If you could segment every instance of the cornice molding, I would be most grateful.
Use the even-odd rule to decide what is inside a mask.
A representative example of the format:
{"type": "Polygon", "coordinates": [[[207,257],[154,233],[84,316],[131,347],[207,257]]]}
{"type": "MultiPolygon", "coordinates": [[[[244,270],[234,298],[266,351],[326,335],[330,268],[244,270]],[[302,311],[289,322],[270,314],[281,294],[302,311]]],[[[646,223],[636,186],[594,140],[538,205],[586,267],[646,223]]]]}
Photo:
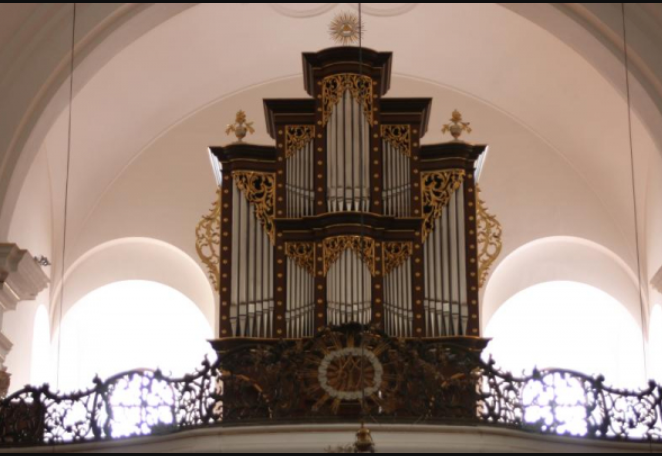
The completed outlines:
{"type": "Polygon", "coordinates": [[[32,300],[36,299],[37,295],[48,286],[49,280],[42,268],[27,250],[22,250],[15,244],[0,244],[0,307],[2,311],[10,310],[14,310],[19,302],[32,300]]]}

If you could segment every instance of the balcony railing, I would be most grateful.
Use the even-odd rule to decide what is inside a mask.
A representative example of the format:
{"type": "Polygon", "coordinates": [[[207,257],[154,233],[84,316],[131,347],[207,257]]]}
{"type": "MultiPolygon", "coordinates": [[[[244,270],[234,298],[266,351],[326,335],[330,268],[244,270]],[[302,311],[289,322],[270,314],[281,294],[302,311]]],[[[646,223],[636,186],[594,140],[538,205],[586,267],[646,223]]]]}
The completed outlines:
{"type": "Polygon", "coordinates": [[[0,446],[19,447],[106,441],[135,436],[160,435],[213,426],[262,425],[305,422],[356,422],[357,415],[369,422],[492,426],[542,434],[572,436],[580,438],[662,444],[662,386],[653,382],[643,391],[626,391],[607,387],[604,379],[564,370],[537,371],[526,377],[517,377],[497,369],[493,361],[483,362],[475,351],[453,340],[393,340],[372,329],[354,333],[336,328],[307,341],[236,341],[222,349],[217,362],[204,361],[197,373],[176,379],[166,377],[159,371],[130,371],[103,381],[95,379],[93,389],[73,394],[59,394],[47,387],[27,387],[0,402],[0,446]],[[345,391],[337,401],[325,394],[314,403],[315,389],[311,384],[321,380],[324,388],[340,388],[330,373],[328,378],[321,373],[339,358],[334,355],[322,362],[317,371],[306,370],[319,353],[334,353],[323,347],[328,339],[339,345],[351,340],[350,346],[339,351],[361,361],[361,381],[379,386],[362,390],[360,399],[345,391]]]}

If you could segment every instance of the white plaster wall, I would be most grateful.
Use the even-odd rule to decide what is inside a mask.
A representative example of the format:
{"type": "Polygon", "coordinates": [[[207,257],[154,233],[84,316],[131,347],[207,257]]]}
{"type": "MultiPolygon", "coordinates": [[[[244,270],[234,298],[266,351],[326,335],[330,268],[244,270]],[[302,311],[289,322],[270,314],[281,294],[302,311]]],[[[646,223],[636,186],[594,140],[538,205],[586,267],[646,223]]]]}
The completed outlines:
{"type": "Polygon", "coordinates": [[[651,159],[648,176],[647,204],[645,208],[646,218],[646,252],[645,265],[647,269],[647,273],[644,277],[646,288],[650,294],[650,304],[653,311],[649,329],[650,337],[649,358],[650,369],[658,380],[662,381],[662,314],[662,290],[656,289],[649,283],[656,276],[662,267],[662,158],[658,155],[653,155],[651,159]],[[657,315],[654,309],[657,308],[657,315]]]}
{"type": "Polygon", "coordinates": [[[606,292],[622,304],[631,314],[635,322],[643,326],[636,274],[617,256],[607,249],[593,242],[584,239],[563,237],[553,237],[536,241],[521,247],[503,260],[490,279],[484,296],[481,320],[484,328],[501,305],[514,295],[537,284],[556,281],[572,281],[587,284],[606,292]]]}
{"type": "Polygon", "coordinates": [[[652,378],[659,382],[662,382],[662,294],[656,291],[652,294],[653,300],[649,333],[649,371],[652,378]]]}
{"type": "Polygon", "coordinates": [[[646,235],[645,239],[646,245],[647,260],[645,264],[648,270],[648,282],[654,277],[662,267],[662,158],[658,155],[652,155],[648,172],[647,205],[644,209],[646,216],[646,235]]]}
{"type": "MultiPolygon", "coordinates": [[[[178,290],[198,306],[213,329],[215,318],[215,303],[211,285],[202,271],[192,259],[176,247],[156,239],[144,238],[122,238],[105,243],[92,249],[79,259],[65,275],[65,286],[62,295],[64,299],[64,306],[51,313],[52,328],[56,328],[69,309],[87,294],[103,286],[116,282],[132,280],[141,280],[157,282],[178,290]]],[[[59,300],[61,290],[58,282],[55,303],[59,300]]]]}

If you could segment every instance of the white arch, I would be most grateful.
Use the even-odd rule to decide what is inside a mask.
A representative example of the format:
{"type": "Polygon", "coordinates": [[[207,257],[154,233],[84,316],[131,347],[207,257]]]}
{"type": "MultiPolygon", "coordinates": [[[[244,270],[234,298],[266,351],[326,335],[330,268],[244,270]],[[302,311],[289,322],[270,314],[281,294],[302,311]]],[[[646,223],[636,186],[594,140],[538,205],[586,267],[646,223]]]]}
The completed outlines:
{"type": "Polygon", "coordinates": [[[64,298],[62,308],[60,305],[61,281],[56,284],[52,295],[51,314],[52,335],[56,332],[62,319],[75,303],[92,291],[109,284],[122,281],[139,280],[156,282],[170,287],[182,293],[198,306],[212,328],[215,328],[216,305],[212,286],[199,265],[185,253],[175,246],[153,238],[121,238],[99,245],[79,257],[67,271],[64,278],[64,298]]]}
{"type": "Polygon", "coordinates": [[[84,296],[74,304],[55,333],[51,350],[56,375],[53,382],[59,390],[78,390],[90,387],[95,376],[104,379],[122,372],[138,369],[161,369],[168,375],[180,377],[194,371],[206,356],[214,353],[208,342],[213,336],[212,326],[207,321],[197,305],[181,292],[161,283],[142,280],[115,281],[95,289],[84,296]]]}
{"type": "MultiPolygon", "coordinates": [[[[193,4],[180,5],[149,4],[139,7],[131,6],[137,4],[119,4],[117,8],[88,14],[98,20],[89,33],[80,35],[79,52],[81,57],[77,63],[78,74],[75,87],[79,90],[113,58],[133,43],[170,19],[182,14],[193,4]]],[[[38,100],[33,100],[34,105],[16,131],[0,137],[11,137],[6,163],[0,170],[2,177],[0,181],[0,238],[5,234],[22,182],[36,151],[61,111],[66,108],[66,89],[58,95],[58,89],[67,87],[62,74],[66,72],[66,64],[59,67],[33,73],[49,76],[49,80],[40,87],[38,100]]],[[[614,41],[596,39],[596,24],[604,15],[604,35],[613,35],[613,31],[607,27],[607,13],[614,14],[611,9],[602,15],[595,11],[570,10],[564,6],[545,4],[525,7],[512,4],[498,4],[545,29],[561,40],[565,40],[607,78],[614,82],[614,73],[619,61],[614,57],[614,41]],[[579,14],[590,16],[590,24],[584,28],[576,19],[579,14]]],[[[653,120],[655,97],[648,97],[646,108],[647,124],[653,133],[660,116],[653,120]]],[[[70,38],[67,21],[61,21],[62,30],[50,31],[70,38]]],[[[413,12],[409,6],[400,11],[399,6],[392,13],[404,18],[413,12]]],[[[324,11],[339,4],[319,4],[324,11]]],[[[641,69],[635,76],[647,75],[650,80],[651,74],[641,69]]],[[[283,72],[268,77],[283,77],[283,72]]],[[[646,87],[655,85],[649,82],[642,85],[646,87]]],[[[613,83],[614,88],[621,88],[619,84],[613,83]]],[[[637,103],[636,108],[642,107],[643,103],[637,103]]],[[[641,56],[648,55],[642,50],[641,56]]],[[[59,10],[60,17],[65,13],[59,10]]],[[[379,12],[385,7],[379,6],[379,12]]],[[[0,143],[0,152],[4,149],[0,143]]],[[[633,65],[641,63],[636,60],[633,65]]]]}
{"type": "Polygon", "coordinates": [[[531,242],[517,249],[502,261],[492,275],[486,287],[481,308],[483,328],[487,326],[498,309],[514,295],[535,285],[547,282],[562,281],[569,281],[587,284],[605,292],[623,304],[632,316],[642,327],[645,334],[648,318],[645,310],[647,306],[645,302],[642,316],[638,281],[636,275],[620,257],[604,247],[589,240],[572,237],[550,237],[531,242]]]}
{"type": "Polygon", "coordinates": [[[592,286],[572,281],[554,281],[536,284],[512,296],[497,312],[491,320],[485,333],[491,340],[485,354],[493,356],[498,365],[518,375],[523,370],[529,372],[536,367],[540,369],[560,368],[579,372],[589,375],[604,375],[608,385],[633,389],[645,386],[648,375],[645,368],[645,349],[640,328],[625,306],[607,293],[592,286]]]}

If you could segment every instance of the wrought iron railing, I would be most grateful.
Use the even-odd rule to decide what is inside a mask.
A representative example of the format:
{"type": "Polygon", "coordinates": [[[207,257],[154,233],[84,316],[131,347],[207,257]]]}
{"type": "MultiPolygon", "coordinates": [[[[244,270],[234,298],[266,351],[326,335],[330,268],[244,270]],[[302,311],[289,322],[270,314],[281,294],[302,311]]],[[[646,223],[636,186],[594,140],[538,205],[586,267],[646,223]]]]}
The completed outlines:
{"type": "MultiPolygon", "coordinates": [[[[134,370],[103,381],[95,379],[93,388],[76,394],[57,394],[47,386],[24,388],[0,402],[0,446],[9,447],[50,445],[86,442],[98,442],[135,436],[171,434],[192,429],[214,426],[309,422],[348,421],[348,416],[331,407],[314,406],[302,412],[301,403],[294,404],[287,398],[305,396],[305,382],[294,381],[279,364],[285,359],[291,360],[307,346],[299,343],[268,345],[257,342],[237,346],[225,352],[217,362],[205,361],[195,374],[176,379],[167,378],[159,371],[134,370]],[[275,375],[281,375],[283,383],[277,384],[278,378],[270,377],[275,384],[263,387],[248,375],[236,373],[245,368],[259,367],[262,374],[271,367],[275,375]],[[229,365],[236,368],[234,373],[227,370],[229,365]]],[[[406,396],[406,410],[389,408],[385,394],[380,394],[384,401],[364,407],[365,419],[385,423],[411,422],[493,426],[544,434],[563,435],[594,439],[655,443],[662,443],[662,386],[651,382],[646,390],[635,392],[609,388],[602,377],[596,378],[565,370],[536,371],[532,375],[519,378],[497,369],[492,361],[484,362],[475,354],[439,341],[391,341],[392,349],[377,353],[382,360],[407,353],[405,371],[420,372],[414,377],[388,378],[388,367],[379,373],[390,386],[401,388],[406,396]],[[447,361],[453,364],[452,376],[447,368],[447,361]]]]}
{"type": "Polygon", "coordinates": [[[541,433],[584,437],[596,439],[641,442],[662,442],[662,386],[651,381],[646,389],[639,391],[629,391],[608,387],[603,376],[594,377],[561,369],[534,371],[532,375],[520,378],[498,370],[491,359],[488,363],[481,363],[481,382],[478,421],[484,424],[502,426],[541,433]]]}

